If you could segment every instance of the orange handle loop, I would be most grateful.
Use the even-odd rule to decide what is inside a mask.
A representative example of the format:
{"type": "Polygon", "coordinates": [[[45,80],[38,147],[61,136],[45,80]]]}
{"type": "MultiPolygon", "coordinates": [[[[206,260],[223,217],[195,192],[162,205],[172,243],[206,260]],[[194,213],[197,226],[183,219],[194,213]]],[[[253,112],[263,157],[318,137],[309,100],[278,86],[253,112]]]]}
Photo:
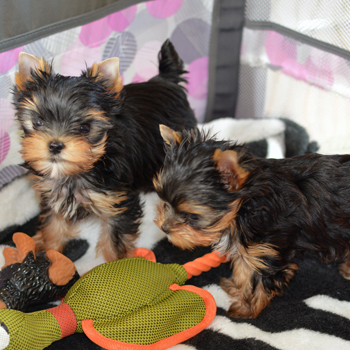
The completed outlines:
{"type": "Polygon", "coordinates": [[[152,250],[145,248],[136,248],[133,253],[133,257],[142,257],[153,262],[156,262],[156,258],[154,253],[152,250]]]}
{"type": "Polygon", "coordinates": [[[222,263],[227,261],[225,255],[223,256],[220,255],[216,252],[212,252],[207,254],[202,257],[196,259],[183,265],[187,273],[187,278],[190,279],[191,277],[200,275],[203,272],[209,271],[212,267],[217,267],[222,263]]]}

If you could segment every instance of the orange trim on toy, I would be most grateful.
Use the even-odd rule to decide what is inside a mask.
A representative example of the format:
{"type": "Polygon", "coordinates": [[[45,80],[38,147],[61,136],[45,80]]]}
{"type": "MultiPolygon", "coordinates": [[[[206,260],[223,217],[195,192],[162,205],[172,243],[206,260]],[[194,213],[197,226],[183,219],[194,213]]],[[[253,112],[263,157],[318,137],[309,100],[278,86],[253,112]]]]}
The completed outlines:
{"type": "Polygon", "coordinates": [[[133,257],[142,257],[150,261],[155,262],[156,262],[156,258],[154,253],[153,251],[146,248],[136,248],[133,253],[133,257]]]}
{"type": "Polygon", "coordinates": [[[129,350],[163,350],[175,345],[176,345],[189,339],[197,334],[207,327],[213,320],[216,314],[216,304],[212,295],[207,291],[197,287],[188,285],[182,286],[178,286],[177,284],[173,284],[168,288],[174,291],[179,290],[185,290],[201,296],[205,304],[206,309],[206,313],[202,321],[196,325],[190,328],[154,343],[148,345],[132,344],[110,339],[100,334],[93,326],[93,320],[82,320],[82,327],[84,332],[91,341],[104,348],[110,350],[120,350],[124,349],[129,350]]]}
{"type": "Polygon", "coordinates": [[[207,271],[214,267],[218,267],[221,263],[226,262],[227,262],[226,257],[226,255],[218,255],[220,254],[216,252],[212,252],[205,255],[190,262],[184,264],[183,266],[187,272],[187,279],[190,279],[191,277],[200,275],[202,272],[207,271]]]}
{"type": "Polygon", "coordinates": [[[48,309],[45,310],[49,312],[56,318],[56,319],[61,329],[61,333],[62,333],[61,339],[75,333],[77,326],[77,321],[75,315],[73,311],[69,305],[65,303],[61,303],[61,304],[55,307],[48,309]]]}

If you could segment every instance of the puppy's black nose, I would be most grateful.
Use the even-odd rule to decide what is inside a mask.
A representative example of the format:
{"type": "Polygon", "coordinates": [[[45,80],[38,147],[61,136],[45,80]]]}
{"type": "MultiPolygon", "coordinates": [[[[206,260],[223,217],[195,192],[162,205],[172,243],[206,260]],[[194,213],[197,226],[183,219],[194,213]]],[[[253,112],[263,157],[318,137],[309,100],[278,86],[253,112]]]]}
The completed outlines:
{"type": "Polygon", "coordinates": [[[49,148],[50,152],[54,154],[59,154],[64,147],[65,147],[63,143],[60,141],[54,141],[50,143],[49,148]]]}
{"type": "Polygon", "coordinates": [[[166,227],[168,226],[162,225],[161,227],[162,231],[166,234],[170,234],[170,232],[168,228],[166,227]]]}

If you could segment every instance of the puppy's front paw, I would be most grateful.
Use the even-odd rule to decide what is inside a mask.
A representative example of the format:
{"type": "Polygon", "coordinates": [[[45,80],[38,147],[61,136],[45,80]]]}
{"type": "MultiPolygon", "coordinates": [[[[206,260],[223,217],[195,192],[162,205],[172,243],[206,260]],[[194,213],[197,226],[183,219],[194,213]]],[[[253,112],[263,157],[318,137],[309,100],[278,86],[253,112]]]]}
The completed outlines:
{"type": "Polygon", "coordinates": [[[243,291],[236,286],[233,278],[221,278],[220,284],[223,289],[230,297],[232,302],[227,312],[228,316],[235,318],[252,318],[257,317],[252,315],[252,308],[250,304],[247,300],[244,300],[243,291]]]}
{"type": "Polygon", "coordinates": [[[232,303],[228,311],[227,312],[230,317],[235,318],[256,318],[261,312],[264,308],[268,306],[271,300],[274,296],[274,294],[268,294],[265,290],[261,282],[256,285],[253,290],[249,281],[244,281],[245,283],[241,284],[237,284],[234,278],[222,278],[220,284],[224,291],[231,297],[232,303]]]}
{"type": "Polygon", "coordinates": [[[339,273],[346,279],[350,280],[350,260],[346,260],[345,262],[339,265],[339,273]]]}

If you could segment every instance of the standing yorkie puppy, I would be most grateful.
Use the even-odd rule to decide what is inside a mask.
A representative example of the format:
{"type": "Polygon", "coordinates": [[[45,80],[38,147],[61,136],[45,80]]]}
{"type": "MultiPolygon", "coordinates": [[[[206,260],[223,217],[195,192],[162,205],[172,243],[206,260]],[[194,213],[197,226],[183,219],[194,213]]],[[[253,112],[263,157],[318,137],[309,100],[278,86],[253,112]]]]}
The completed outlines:
{"type": "Polygon", "coordinates": [[[170,41],[165,41],[159,53],[159,74],[147,82],[130,84],[123,87],[119,69],[119,58],[110,58],[89,68],[78,77],[67,77],[54,73],[50,64],[29,54],[21,53],[19,59],[19,70],[15,75],[14,102],[17,117],[23,129],[22,153],[26,166],[33,175],[35,188],[41,197],[40,231],[34,236],[40,250],[55,249],[61,251],[66,241],[77,233],[76,223],[90,214],[102,218],[102,230],[97,248],[108,261],[124,257],[133,247],[142,211],[138,192],[153,190],[152,178],[161,165],[164,157],[164,146],[159,131],[159,124],[165,124],[177,130],[195,127],[196,120],[187,100],[185,89],[178,83],[187,81],[182,77],[184,71],[182,62],[170,41]]]}
{"type": "Polygon", "coordinates": [[[325,262],[344,260],[339,266],[340,273],[346,278],[350,278],[350,155],[339,155],[329,156],[310,154],[281,160],[257,158],[248,152],[245,147],[211,138],[197,130],[189,132],[176,132],[165,126],[161,126],[161,133],[167,144],[166,155],[163,168],[154,180],[155,187],[164,204],[158,208],[157,225],[165,232],[172,243],[184,249],[192,249],[196,246],[212,246],[223,254],[227,254],[233,269],[233,278],[221,280],[221,286],[230,295],[232,303],[227,313],[232,317],[256,318],[275,295],[282,295],[298,267],[293,260],[297,251],[314,251],[325,262]]]}

